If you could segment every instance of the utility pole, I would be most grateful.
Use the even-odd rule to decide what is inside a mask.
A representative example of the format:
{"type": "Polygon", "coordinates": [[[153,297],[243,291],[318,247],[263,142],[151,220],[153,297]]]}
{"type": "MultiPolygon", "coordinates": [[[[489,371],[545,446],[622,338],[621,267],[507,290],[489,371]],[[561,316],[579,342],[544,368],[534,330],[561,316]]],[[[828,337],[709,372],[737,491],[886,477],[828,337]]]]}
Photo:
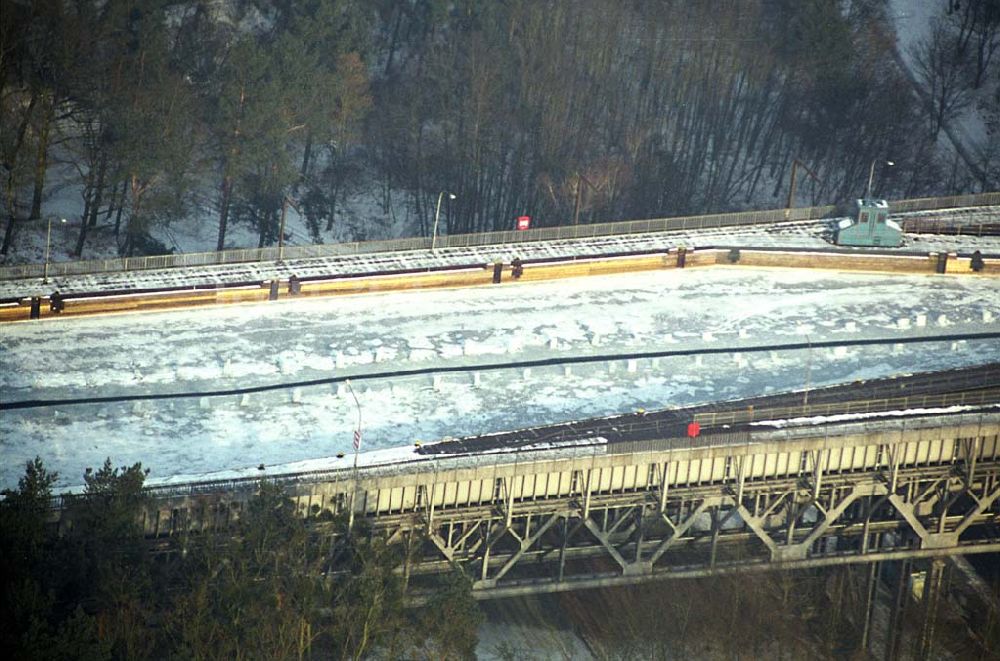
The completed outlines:
{"type": "Polygon", "coordinates": [[[294,201],[293,201],[287,195],[283,196],[281,213],[279,226],[278,247],[278,258],[277,262],[280,264],[283,259],[284,238],[285,224],[288,205],[291,205],[297,212],[301,214],[301,211],[294,201]]]}
{"type": "Polygon", "coordinates": [[[357,424],[354,434],[353,446],[354,448],[353,471],[353,485],[349,507],[348,537],[350,536],[353,526],[355,515],[355,503],[358,486],[358,457],[361,445],[362,435],[362,414],[360,404],[355,392],[349,380],[346,380],[345,383],[354,400],[357,410],[357,424]]]}

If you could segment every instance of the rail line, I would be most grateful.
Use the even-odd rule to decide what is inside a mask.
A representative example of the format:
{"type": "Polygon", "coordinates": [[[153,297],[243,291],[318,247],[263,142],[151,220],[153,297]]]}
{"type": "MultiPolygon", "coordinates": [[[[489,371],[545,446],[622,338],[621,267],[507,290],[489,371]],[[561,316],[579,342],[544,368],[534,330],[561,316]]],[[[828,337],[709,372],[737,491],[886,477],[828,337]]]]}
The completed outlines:
{"type": "MultiPolygon", "coordinates": [[[[459,461],[464,457],[498,450],[537,453],[568,442],[579,448],[592,446],[603,455],[651,450],[650,440],[655,439],[656,450],[697,448],[744,442],[747,432],[718,424],[718,429],[708,422],[698,438],[686,438],[686,426],[699,415],[745,414],[750,409],[769,413],[783,408],[797,416],[819,410],[832,411],[831,403],[840,400],[842,408],[874,408],[873,403],[919,404],[951,400],[950,407],[966,393],[969,406],[996,405],[1000,400],[1000,363],[980,367],[957,369],[864,381],[814,390],[810,394],[820,403],[814,408],[801,406],[802,393],[788,393],[681,408],[639,412],[445,441],[418,447],[414,457],[366,467],[365,472],[397,473],[432,460],[440,462],[459,461]],[[891,396],[902,392],[920,393],[908,399],[891,396]]],[[[259,484],[260,476],[251,476],[149,485],[149,492],[158,497],[252,490],[259,484]]],[[[309,484],[345,478],[353,469],[346,467],[267,475],[268,479],[285,484],[309,484]]],[[[59,507],[61,496],[54,496],[54,506],[59,507]]]]}
{"type": "Polygon", "coordinates": [[[701,433],[730,435],[752,422],[778,419],[836,415],[881,413],[916,408],[939,408],[955,406],[980,406],[1000,403],[1000,362],[981,366],[869,380],[811,390],[791,392],[686,407],[645,411],[473,437],[421,447],[420,454],[445,454],[457,451],[472,452],[549,442],[564,442],[589,436],[605,438],[609,444],[637,442],[660,438],[683,438],[687,436],[687,425],[693,421],[701,423],[701,433]]]}

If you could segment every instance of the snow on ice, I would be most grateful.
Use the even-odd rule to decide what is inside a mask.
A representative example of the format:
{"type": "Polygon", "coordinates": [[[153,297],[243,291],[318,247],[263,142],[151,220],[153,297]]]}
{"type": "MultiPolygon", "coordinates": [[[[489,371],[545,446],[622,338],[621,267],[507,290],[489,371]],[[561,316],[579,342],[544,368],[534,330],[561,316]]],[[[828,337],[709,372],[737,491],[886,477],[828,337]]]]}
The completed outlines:
{"type": "MultiPolygon", "coordinates": [[[[4,401],[176,393],[271,385],[337,376],[351,377],[362,408],[365,451],[412,452],[413,443],[645,409],[649,410],[803,388],[904,373],[1000,361],[998,342],[972,341],[752,352],[757,345],[867,338],[904,338],[998,329],[1000,298],[993,280],[752,269],[709,269],[651,272],[492,287],[326,298],[175,312],[53,320],[5,326],[0,342],[0,399],[4,401]],[[733,353],[608,361],[514,369],[487,366],[515,361],[729,346],[733,353]],[[486,364],[478,371],[367,380],[365,374],[406,369],[459,367],[486,364]],[[943,314],[949,326],[935,323],[943,314]]],[[[252,473],[263,462],[270,474],[306,461],[330,461],[339,451],[349,454],[358,411],[342,383],[246,394],[5,410],[0,418],[1,487],[14,486],[26,461],[39,454],[60,476],[60,488],[79,484],[84,470],[110,456],[117,465],[139,461],[151,468],[153,481],[228,471],[252,473]]]]}

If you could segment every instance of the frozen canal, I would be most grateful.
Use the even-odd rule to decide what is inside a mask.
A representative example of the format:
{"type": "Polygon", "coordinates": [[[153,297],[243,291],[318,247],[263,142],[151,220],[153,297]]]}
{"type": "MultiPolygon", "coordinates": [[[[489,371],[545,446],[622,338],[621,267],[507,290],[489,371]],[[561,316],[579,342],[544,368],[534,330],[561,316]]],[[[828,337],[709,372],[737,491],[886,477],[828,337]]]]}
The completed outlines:
{"type": "MultiPolygon", "coordinates": [[[[451,436],[488,432],[628,411],[697,403],[887,375],[999,361],[1000,343],[993,341],[940,342],[788,351],[750,351],[762,345],[876,338],[899,338],[1000,330],[1000,293],[995,279],[968,277],[896,276],[719,267],[711,269],[675,270],[495,287],[340,297],[187,311],[53,320],[0,327],[0,398],[1,402],[144,394],[191,393],[352,375],[362,410],[365,450],[382,449],[451,436]],[[732,346],[734,353],[551,366],[522,370],[487,368],[480,371],[366,380],[365,373],[421,368],[496,364],[545,358],[707,348],[732,346]]],[[[264,463],[268,468],[350,452],[357,410],[344,385],[328,384],[244,395],[196,396],[138,402],[63,405],[0,411],[1,488],[15,485],[26,460],[38,454],[60,475],[60,487],[80,484],[83,471],[110,456],[115,465],[140,461],[152,470],[150,480],[241,470],[264,463]]]]}

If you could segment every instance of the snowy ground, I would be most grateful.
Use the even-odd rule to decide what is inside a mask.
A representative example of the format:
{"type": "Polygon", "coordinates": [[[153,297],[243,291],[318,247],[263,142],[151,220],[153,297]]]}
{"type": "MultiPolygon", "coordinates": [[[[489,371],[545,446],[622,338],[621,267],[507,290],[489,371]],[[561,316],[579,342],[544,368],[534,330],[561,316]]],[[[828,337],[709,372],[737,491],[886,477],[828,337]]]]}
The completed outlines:
{"type": "MultiPolygon", "coordinates": [[[[946,13],[947,3],[940,0],[889,0],[889,11],[895,30],[898,50],[903,64],[909,71],[911,76],[915,76],[919,68],[916,63],[917,52],[930,37],[937,25],[946,25],[950,18],[946,13]]],[[[986,117],[988,113],[996,110],[994,96],[997,86],[995,65],[988,70],[985,83],[978,91],[969,87],[970,103],[947,122],[951,131],[949,139],[959,141],[966,152],[974,156],[983,153],[989,139],[986,117]]],[[[943,134],[938,144],[943,143],[943,134]]],[[[956,9],[955,16],[960,15],[956,9]]]]}
{"type": "MultiPolygon", "coordinates": [[[[718,400],[887,375],[999,361],[999,343],[976,341],[752,353],[751,347],[779,343],[882,337],[888,338],[1000,329],[1000,295],[993,280],[721,268],[708,270],[665,271],[488,288],[428,291],[294,301],[190,311],[69,319],[6,326],[0,341],[0,397],[4,403],[35,399],[187,392],[284,383],[333,376],[351,376],[362,407],[365,450],[412,446],[413,441],[482,433],[629,411],[718,400]],[[563,356],[599,355],[730,346],[735,353],[607,362],[518,370],[504,369],[380,380],[362,376],[375,371],[509,362],[563,356]]],[[[115,463],[141,461],[153,469],[153,480],[278,465],[349,453],[357,413],[351,396],[342,384],[284,389],[245,396],[194,397],[129,403],[65,405],[0,412],[0,488],[14,485],[26,460],[38,454],[61,475],[59,486],[77,485],[84,470],[110,456],[115,463]]]]}

